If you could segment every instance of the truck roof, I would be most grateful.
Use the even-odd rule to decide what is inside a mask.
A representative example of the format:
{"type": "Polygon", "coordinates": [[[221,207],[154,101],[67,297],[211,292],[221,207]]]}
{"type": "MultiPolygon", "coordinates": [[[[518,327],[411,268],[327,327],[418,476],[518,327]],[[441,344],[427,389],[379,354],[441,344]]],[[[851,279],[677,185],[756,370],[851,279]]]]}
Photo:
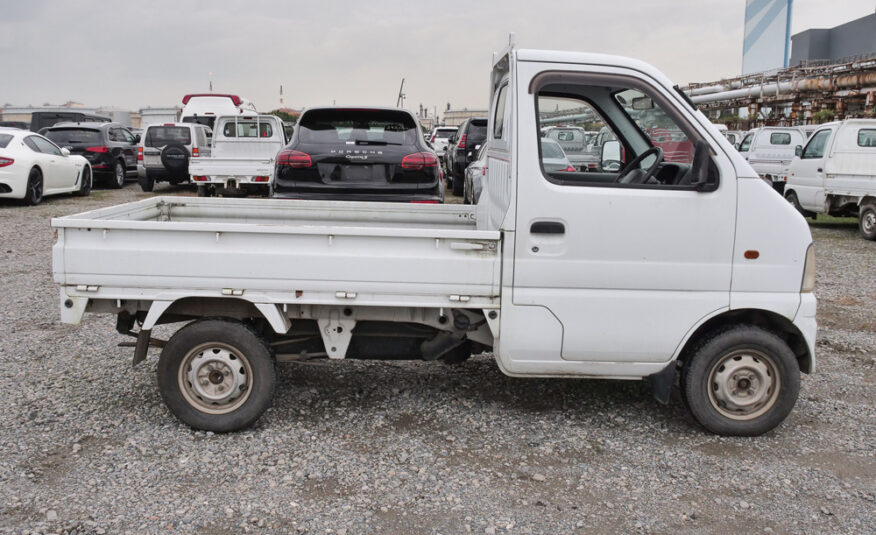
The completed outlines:
{"type": "Polygon", "coordinates": [[[604,54],[550,50],[528,49],[515,49],[514,52],[518,61],[523,61],[601,65],[626,68],[639,71],[670,87],[674,85],[664,74],[649,64],[639,60],[628,57],[604,54]]]}

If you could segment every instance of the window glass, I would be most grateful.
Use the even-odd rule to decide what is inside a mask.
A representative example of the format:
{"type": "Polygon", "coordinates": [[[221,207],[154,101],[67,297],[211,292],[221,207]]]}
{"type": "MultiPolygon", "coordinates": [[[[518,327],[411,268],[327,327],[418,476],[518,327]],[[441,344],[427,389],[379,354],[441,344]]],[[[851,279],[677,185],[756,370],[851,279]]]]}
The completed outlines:
{"type": "Polygon", "coordinates": [[[76,128],[60,128],[56,129],[46,130],[45,137],[57,144],[62,146],[69,145],[100,145],[102,141],[100,130],[76,128]]]}
{"type": "Polygon", "coordinates": [[[172,143],[180,143],[184,145],[191,145],[191,135],[189,127],[175,126],[154,126],[147,129],[144,145],[147,147],[153,147],[160,148],[172,143]]]}
{"type": "Polygon", "coordinates": [[[135,143],[135,139],[132,133],[131,134],[128,130],[122,129],[121,128],[121,132],[124,138],[125,142],[130,143],[128,144],[133,144],[135,143]]]}
{"type": "Polygon", "coordinates": [[[566,157],[565,154],[559,144],[549,139],[543,138],[542,141],[542,159],[562,159],[566,157]]]}
{"type": "Polygon", "coordinates": [[[41,151],[34,141],[34,136],[30,136],[24,139],[24,144],[30,149],[35,152],[40,153],[41,153],[41,151]]]}
{"type": "Polygon", "coordinates": [[[790,133],[777,133],[779,132],[770,134],[770,144],[775,145],[790,145],[791,141],[791,137],[790,133]]]}
{"type": "Polygon", "coordinates": [[[13,136],[8,134],[0,134],[0,148],[6,148],[11,140],[12,140],[13,136]]]}
{"type": "Polygon", "coordinates": [[[271,126],[268,122],[242,121],[233,122],[229,121],[223,126],[223,137],[254,138],[260,137],[265,138],[273,137],[273,131],[271,126]]]}
{"type": "Polygon", "coordinates": [[[60,156],[61,154],[60,149],[51,142],[44,138],[37,136],[31,136],[35,145],[38,147],[39,152],[46,154],[60,156]]]}
{"type": "Polygon", "coordinates": [[[503,136],[505,111],[505,107],[507,90],[507,84],[500,88],[497,100],[496,108],[494,116],[494,122],[493,139],[501,139],[503,136]]]}
{"type": "MultiPolygon", "coordinates": [[[[625,112],[648,139],[651,145],[662,148],[664,161],[689,164],[693,162],[693,143],[671,118],[645,94],[637,89],[628,89],[614,93],[615,98],[625,112]]],[[[649,162],[644,162],[646,166],[649,162]]]]}
{"type": "Polygon", "coordinates": [[[343,143],[359,145],[417,145],[420,131],[411,115],[402,111],[371,109],[316,109],[304,114],[297,125],[299,141],[305,144],[334,144],[343,143]]]}
{"type": "Polygon", "coordinates": [[[203,128],[196,128],[196,136],[199,147],[205,147],[207,144],[206,130],[203,128]]]}
{"type": "Polygon", "coordinates": [[[108,131],[108,137],[110,141],[119,142],[124,142],[124,137],[121,132],[120,128],[110,128],[108,131]]]}
{"type": "Polygon", "coordinates": [[[828,129],[819,131],[811,137],[802,154],[801,159],[812,159],[821,158],[824,156],[827,142],[831,134],[832,130],[828,129]]]}
{"type": "Polygon", "coordinates": [[[876,147],[876,129],[862,129],[858,131],[857,142],[858,146],[863,147],[876,147]]]}
{"type": "Polygon", "coordinates": [[[741,152],[744,152],[749,150],[750,146],[753,136],[753,134],[749,134],[744,137],[744,138],[740,144],[739,149],[737,149],[741,152]]]}
{"type": "Polygon", "coordinates": [[[434,134],[437,139],[446,139],[453,135],[456,131],[456,129],[437,129],[434,134]]]}

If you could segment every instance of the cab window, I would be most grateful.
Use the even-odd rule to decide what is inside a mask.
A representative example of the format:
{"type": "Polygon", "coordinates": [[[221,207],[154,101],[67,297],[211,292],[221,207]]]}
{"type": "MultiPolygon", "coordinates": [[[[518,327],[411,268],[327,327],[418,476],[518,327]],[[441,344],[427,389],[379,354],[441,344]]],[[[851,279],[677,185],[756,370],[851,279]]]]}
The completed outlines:
{"type": "Polygon", "coordinates": [[[506,95],[508,86],[507,84],[502,86],[499,90],[494,118],[493,139],[502,139],[504,131],[504,123],[505,113],[506,95]]]}
{"type": "Polygon", "coordinates": [[[876,129],[862,129],[858,131],[857,140],[857,145],[860,147],[876,147],[876,129]]]}
{"type": "Polygon", "coordinates": [[[747,134],[742,141],[739,146],[738,150],[741,152],[745,152],[749,150],[752,140],[754,134],[747,134]]]}
{"type": "Polygon", "coordinates": [[[824,157],[827,142],[833,130],[828,129],[819,131],[811,137],[802,154],[801,159],[815,159],[824,157]]]}
{"type": "Polygon", "coordinates": [[[790,145],[791,141],[791,135],[788,133],[772,133],[770,136],[770,145],[790,145]]]}

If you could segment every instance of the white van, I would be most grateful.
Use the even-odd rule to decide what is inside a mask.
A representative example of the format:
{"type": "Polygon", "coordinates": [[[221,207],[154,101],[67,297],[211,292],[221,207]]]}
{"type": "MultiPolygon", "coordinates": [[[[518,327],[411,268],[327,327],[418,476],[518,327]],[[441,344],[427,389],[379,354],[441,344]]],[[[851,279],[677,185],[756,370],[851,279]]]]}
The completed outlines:
{"type": "Polygon", "coordinates": [[[775,189],[781,193],[784,188],[783,173],[794,156],[794,148],[798,145],[802,145],[807,138],[806,134],[800,127],[764,127],[752,132],[748,145],[746,142],[749,138],[744,139],[739,150],[759,176],[771,183],[775,189]]]}
{"type": "Polygon", "coordinates": [[[252,102],[237,95],[212,93],[201,93],[197,94],[188,94],[183,97],[182,102],[184,106],[180,115],[180,121],[187,123],[198,123],[204,125],[213,130],[216,117],[221,115],[252,114],[258,113],[252,102]]]}
{"type": "Polygon", "coordinates": [[[805,147],[796,146],[796,155],[785,172],[786,183],[784,197],[806,216],[821,213],[839,216],[858,214],[860,231],[865,238],[876,241],[876,119],[850,119],[823,125],[812,135],[805,147]]]}

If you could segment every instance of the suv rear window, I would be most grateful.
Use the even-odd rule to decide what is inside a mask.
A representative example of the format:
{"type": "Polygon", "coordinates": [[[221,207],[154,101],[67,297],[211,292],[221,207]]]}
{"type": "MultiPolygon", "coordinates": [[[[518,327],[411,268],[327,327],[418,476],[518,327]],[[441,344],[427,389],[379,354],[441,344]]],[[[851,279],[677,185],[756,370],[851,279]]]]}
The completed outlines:
{"type": "Polygon", "coordinates": [[[172,143],[180,143],[184,145],[191,145],[191,133],[189,127],[169,126],[156,126],[154,127],[149,127],[147,131],[144,143],[145,147],[162,147],[172,143]]]}
{"type": "Polygon", "coordinates": [[[8,134],[0,134],[0,148],[6,148],[11,140],[12,140],[13,136],[8,134]]]}
{"type": "Polygon", "coordinates": [[[59,146],[81,144],[93,144],[97,145],[102,143],[102,138],[100,130],[77,128],[60,128],[47,130],[44,135],[59,146]]]}
{"type": "Polygon", "coordinates": [[[457,129],[442,129],[440,130],[436,130],[435,135],[437,139],[446,139],[448,138],[455,133],[457,129]]]}
{"type": "Polygon", "coordinates": [[[273,131],[270,124],[265,122],[247,121],[239,121],[237,122],[227,122],[223,128],[223,136],[226,137],[252,138],[261,137],[265,138],[273,136],[273,131]],[[235,124],[237,127],[235,133],[235,124]]]}
{"type": "Polygon", "coordinates": [[[488,120],[482,119],[479,120],[472,120],[468,127],[467,133],[470,138],[481,139],[486,139],[487,121],[488,120]]]}
{"type": "Polygon", "coordinates": [[[304,114],[298,123],[299,141],[305,144],[336,144],[340,142],[348,144],[365,145],[415,145],[420,133],[412,117],[408,113],[391,110],[342,109],[312,110],[304,114]]]}

